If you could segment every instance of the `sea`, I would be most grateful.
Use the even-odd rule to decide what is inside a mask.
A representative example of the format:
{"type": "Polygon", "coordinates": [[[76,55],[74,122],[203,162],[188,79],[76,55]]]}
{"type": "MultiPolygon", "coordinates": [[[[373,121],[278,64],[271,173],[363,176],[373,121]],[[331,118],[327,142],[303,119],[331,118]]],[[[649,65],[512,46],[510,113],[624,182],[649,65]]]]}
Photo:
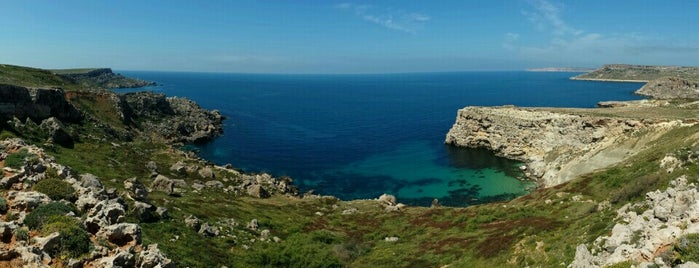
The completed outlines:
{"type": "MultiPolygon", "coordinates": [[[[536,187],[536,183],[524,179],[519,169],[520,163],[495,156],[487,150],[460,148],[443,144],[446,134],[455,121],[457,110],[466,106],[488,106],[509,105],[533,107],[595,107],[598,101],[642,99],[634,91],[643,85],[639,83],[577,81],[568,79],[579,73],[513,71],[336,75],[204,73],[119,71],[123,75],[158,82],[157,86],[138,89],[193,99],[206,109],[217,109],[226,117],[223,136],[205,144],[193,145],[200,156],[220,165],[229,164],[247,172],[267,172],[276,177],[290,176],[302,193],[332,195],[344,200],[376,198],[385,193],[395,195],[399,202],[411,205],[429,206],[435,198],[443,205],[460,206],[511,199],[529,192],[536,187]]],[[[135,89],[115,90],[124,93],[135,89]]]]}

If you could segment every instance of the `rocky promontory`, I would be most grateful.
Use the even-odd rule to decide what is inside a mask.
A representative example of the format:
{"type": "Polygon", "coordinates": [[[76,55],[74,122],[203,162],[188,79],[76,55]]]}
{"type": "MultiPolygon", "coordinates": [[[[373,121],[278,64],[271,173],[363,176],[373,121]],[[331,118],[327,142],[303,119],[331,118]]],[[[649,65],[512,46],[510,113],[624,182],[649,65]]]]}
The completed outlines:
{"type": "Polygon", "coordinates": [[[699,99],[699,83],[676,77],[664,77],[650,81],[634,93],[657,99],[699,99]]]}
{"type": "Polygon", "coordinates": [[[568,181],[580,175],[615,164],[631,156],[647,143],[674,126],[682,123],[624,118],[619,118],[551,109],[532,109],[508,106],[504,107],[467,107],[458,111],[456,122],[446,136],[445,143],[453,145],[474,148],[484,148],[492,151],[499,156],[524,162],[523,170],[532,178],[537,180],[541,186],[548,187],[568,181]],[[645,133],[655,133],[646,136],[645,133]]]}
{"type": "Polygon", "coordinates": [[[54,73],[65,79],[84,86],[88,88],[113,89],[114,88],[137,88],[156,85],[156,82],[147,81],[140,79],[126,77],[120,74],[113,72],[111,68],[99,68],[95,69],[77,69],[53,70],[54,73]]]}

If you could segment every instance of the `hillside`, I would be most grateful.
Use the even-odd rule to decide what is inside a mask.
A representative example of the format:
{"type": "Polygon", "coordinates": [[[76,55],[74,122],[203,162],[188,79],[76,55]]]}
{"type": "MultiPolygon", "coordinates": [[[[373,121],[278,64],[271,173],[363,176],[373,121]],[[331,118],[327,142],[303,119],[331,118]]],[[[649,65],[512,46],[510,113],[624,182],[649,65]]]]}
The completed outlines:
{"type": "Polygon", "coordinates": [[[673,77],[693,81],[699,81],[699,67],[669,66],[628,65],[626,64],[608,64],[610,65],[605,65],[593,71],[573,77],[570,79],[579,80],[615,81],[646,82],[665,77],[673,77]]]}
{"type": "Polygon", "coordinates": [[[93,69],[76,69],[54,70],[48,70],[4,64],[0,64],[0,84],[14,85],[33,88],[59,88],[70,91],[83,90],[101,90],[113,88],[134,88],[152,85],[156,83],[138,79],[128,78],[121,75],[113,73],[111,69],[107,68],[93,69]]]}
{"type": "MultiPolygon", "coordinates": [[[[5,228],[1,233],[0,266],[34,265],[38,266],[149,267],[175,265],[179,267],[562,267],[589,267],[617,264],[619,268],[660,259],[669,265],[699,260],[699,251],[689,246],[699,242],[699,207],[689,185],[699,182],[698,104],[684,100],[626,103],[603,109],[527,109],[508,107],[505,113],[484,116],[474,127],[484,133],[495,133],[506,139],[509,146],[525,145],[539,137],[578,137],[585,146],[584,136],[601,128],[612,130],[596,138],[599,142],[619,136],[635,150],[612,162],[544,186],[530,194],[510,201],[459,208],[445,207],[436,203],[431,207],[409,207],[387,194],[372,200],[343,201],[333,197],[298,193],[291,178],[276,178],[267,174],[245,174],[228,165],[218,166],[179,149],[183,142],[203,142],[220,134],[223,117],[215,111],[205,111],[192,102],[150,93],[115,94],[108,91],[32,89],[27,86],[64,81],[51,72],[26,68],[19,77],[5,76],[3,81],[15,81],[4,88],[26,93],[27,98],[1,98],[0,164],[5,170],[0,212],[5,228]],[[530,120],[517,114],[535,113],[568,119],[557,125],[557,120],[530,120]],[[54,216],[39,219],[46,228],[22,221],[39,210],[54,216]],[[626,132],[625,125],[635,120],[645,126],[668,125],[660,131],[651,127],[626,132]],[[30,116],[26,108],[54,107],[42,116],[30,116]],[[64,96],[48,102],[32,97],[31,89],[48,96],[64,96]],[[498,132],[511,126],[537,135],[521,135],[513,131],[498,132]],[[36,196],[36,203],[19,202],[17,196],[36,196]],[[64,234],[77,233],[76,244],[64,234]],[[69,205],[48,205],[64,199],[69,205]],[[670,193],[687,193],[679,198],[670,193]],[[620,255],[628,251],[637,255],[620,255]]],[[[574,156],[564,145],[542,153],[543,161],[574,156]]]]}

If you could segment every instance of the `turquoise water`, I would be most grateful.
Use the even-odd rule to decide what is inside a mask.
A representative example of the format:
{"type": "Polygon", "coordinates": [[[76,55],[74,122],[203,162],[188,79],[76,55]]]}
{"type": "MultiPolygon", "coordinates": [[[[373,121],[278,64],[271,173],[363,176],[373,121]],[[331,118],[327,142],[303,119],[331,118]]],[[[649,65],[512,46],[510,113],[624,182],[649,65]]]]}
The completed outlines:
{"type": "Polygon", "coordinates": [[[231,163],[235,167],[251,172],[268,172],[276,176],[291,176],[302,191],[313,190],[317,193],[334,195],[344,199],[375,198],[384,193],[396,194],[400,202],[417,205],[429,205],[434,197],[444,204],[458,206],[512,198],[527,192],[535,184],[519,180],[518,163],[497,157],[486,151],[451,147],[443,144],[446,133],[454,122],[457,110],[469,105],[502,105],[568,107],[594,107],[598,101],[640,99],[631,93],[642,85],[637,83],[611,83],[569,80],[575,73],[495,72],[431,73],[369,75],[278,75],[152,72],[121,72],[126,75],[156,81],[162,85],[146,89],[175,96],[192,98],[206,108],[219,110],[229,118],[225,123],[223,136],[207,144],[197,146],[202,156],[219,164],[231,163]]]}

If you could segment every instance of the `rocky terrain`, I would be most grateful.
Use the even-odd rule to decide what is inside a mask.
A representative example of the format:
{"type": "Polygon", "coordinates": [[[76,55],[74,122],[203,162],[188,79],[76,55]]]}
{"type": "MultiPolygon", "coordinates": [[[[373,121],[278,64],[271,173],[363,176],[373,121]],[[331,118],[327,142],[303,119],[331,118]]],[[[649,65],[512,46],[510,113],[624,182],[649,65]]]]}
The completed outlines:
{"type": "Polygon", "coordinates": [[[460,110],[455,123],[446,136],[445,143],[454,145],[475,148],[486,148],[500,156],[524,162],[522,168],[528,176],[536,180],[542,187],[550,187],[573,179],[580,175],[618,163],[631,156],[646,144],[672,128],[682,125],[680,121],[673,122],[585,115],[542,109],[533,109],[510,107],[467,107],[460,110]],[[649,136],[644,133],[654,133],[649,136]]]}
{"type": "Polygon", "coordinates": [[[657,99],[699,99],[699,83],[686,80],[681,78],[671,77],[665,77],[656,79],[650,81],[634,93],[657,99]]]}

